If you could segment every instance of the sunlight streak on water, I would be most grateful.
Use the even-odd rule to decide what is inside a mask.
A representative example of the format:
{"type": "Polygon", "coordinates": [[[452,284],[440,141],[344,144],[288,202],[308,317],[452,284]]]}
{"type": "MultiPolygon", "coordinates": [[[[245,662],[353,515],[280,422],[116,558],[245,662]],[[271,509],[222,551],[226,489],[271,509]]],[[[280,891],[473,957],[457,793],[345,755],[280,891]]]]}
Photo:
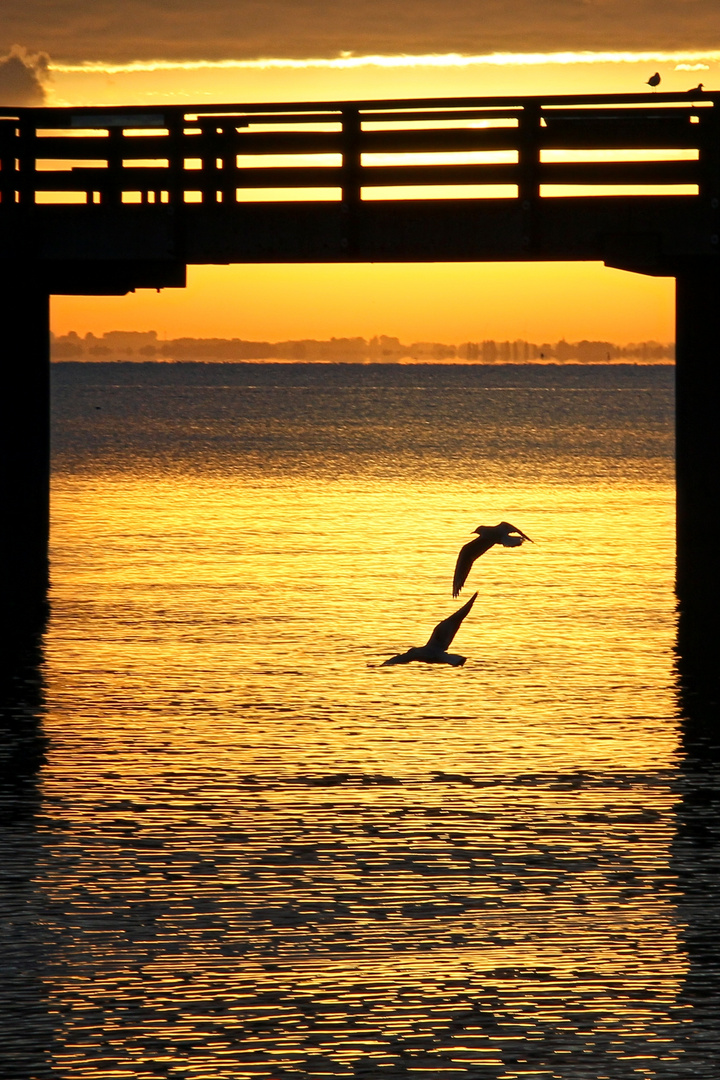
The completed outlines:
{"type": "Polygon", "coordinates": [[[690,963],[677,913],[681,891],[673,858],[680,751],[674,678],[672,404],[666,374],[610,372],[607,385],[573,386],[571,373],[545,374],[561,384],[496,386],[457,386],[457,374],[426,373],[288,372],[224,371],[79,371],[69,365],[58,372],[53,509],[53,617],[46,640],[44,728],[49,736],[31,901],[45,940],[37,1013],[53,1017],[52,1067],[63,1075],[103,1080],[110,1075],[239,1078],[422,1076],[676,1077],[687,1048],[683,991],[690,963]],[[377,667],[387,655],[424,641],[435,623],[458,606],[450,591],[455,555],[476,525],[505,518],[522,527],[536,543],[490,551],[476,563],[462,596],[481,593],[454,644],[469,658],[464,668],[377,667]]]}

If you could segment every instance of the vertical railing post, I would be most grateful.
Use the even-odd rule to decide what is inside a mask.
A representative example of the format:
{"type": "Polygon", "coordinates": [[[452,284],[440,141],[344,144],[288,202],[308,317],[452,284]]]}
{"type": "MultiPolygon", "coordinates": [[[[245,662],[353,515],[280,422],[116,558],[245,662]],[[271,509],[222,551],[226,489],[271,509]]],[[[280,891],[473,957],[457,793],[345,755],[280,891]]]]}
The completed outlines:
{"type": "Polygon", "coordinates": [[[22,204],[35,204],[36,143],[36,129],[33,114],[31,113],[21,120],[19,126],[18,151],[18,168],[19,172],[18,191],[18,201],[22,204]]]}
{"type": "Polygon", "coordinates": [[[0,202],[6,205],[16,201],[16,182],[17,178],[16,163],[18,154],[17,121],[13,119],[4,119],[0,119],[0,202]]]}
{"type": "Polygon", "coordinates": [[[711,109],[705,108],[698,110],[698,124],[693,126],[699,133],[698,147],[700,176],[699,193],[706,206],[711,245],[720,252],[720,106],[714,103],[711,109]]]}
{"type": "Polygon", "coordinates": [[[169,112],[166,116],[166,121],[169,133],[168,138],[168,200],[171,205],[178,206],[184,202],[185,171],[184,166],[184,116],[182,112],[169,112]]]}
{"type": "Polygon", "coordinates": [[[222,202],[226,205],[234,205],[237,200],[238,172],[237,167],[238,143],[238,128],[248,128],[248,122],[236,117],[229,121],[223,122],[218,135],[218,156],[221,162],[221,169],[219,186],[222,196],[222,202]]]}
{"type": "Polygon", "coordinates": [[[361,122],[359,109],[345,107],[342,111],[342,198],[345,205],[353,207],[359,204],[361,200],[361,122]]]}
{"type": "Polygon", "coordinates": [[[108,148],[107,153],[109,180],[107,199],[107,204],[114,207],[122,206],[123,174],[123,153],[124,131],[121,127],[110,127],[108,131],[108,148]]]}
{"type": "Polygon", "coordinates": [[[168,213],[172,223],[172,245],[173,253],[176,258],[182,259],[185,247],[183,206],[185,199],[185,115],[183,109],[171,109],[166,111],[166,126],[168,130],[167,142],[168,172],[167,186],[168,194],[168,213]]]}
{"type": "Polygon", "coordinates": [[[207,200],[214,203],[228,201],[224,185],[224,179],[227,173],[226,159],[224,154],[226,135],[224,126],[216,126],[210,140],[212,147],[211,171],[214,179],[214,188],[212,194],[212,198],[207,200]]]}
{"type": "Polygon", "coordinates": [[[342,111],[342,168],[341,172],[342,194],[343,233],[341,237],[341,247],[349,253],[357,248],[357,210],[361,203],[362,173],[361,148],[361,121],[359,108],[345,107],[342,111]]]}
{"type": "Polygon", "coordinates": [[[0,348],[2,389],[0,396],[0,510],[2,517],[0,532],[0,632],[7,634],[17,624],[30,621],[44,609],[49,578],[49,489],[50,477],[49,438],[49,295],[42,283],[40,268],[34,264],[17,265],[5,265],[4,285],[0,295],[3,329],[0,348]]]}
{"type": "Polygon", "coordinates": [[[518,197],[520,201],[522,213],[522,243],[524,248],[531,249],[537,243],[537,205],[540,195],[541,104],[539,100],[525,100],[519,120],[518,167],[518,197]]]}

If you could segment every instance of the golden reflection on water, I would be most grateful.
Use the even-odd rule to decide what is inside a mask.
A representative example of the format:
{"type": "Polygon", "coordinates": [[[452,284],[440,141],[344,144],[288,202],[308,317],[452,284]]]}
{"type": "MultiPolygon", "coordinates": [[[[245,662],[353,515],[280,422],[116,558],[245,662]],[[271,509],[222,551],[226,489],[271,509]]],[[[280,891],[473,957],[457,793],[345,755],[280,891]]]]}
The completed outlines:
{"type": "MultiPolygon", "coordinates": [[[[259,484],[220,477],[59,477],[53,495],[54,536],[62,539],[55,552],[53,603],[64,619],[62,680],[73,701],[85,678],[99,695],[116,693],[131,680],[133,702],[149,705],[163,694],[224,695],[229,703],[271,701],[278,711],[307,712],[305,740],[317,721],[329,739],[323,753],[341,762],[356,744],[356,728],[364,728],[369,701],[385,724],[399,722],[417,735],[431,694],[442,694],[429,711],[446,719],[432,735],[458,768],[474,752],[476,737],[494,760],[510,739],[514,755],[557,768],[668,766],[675,752],[669,655],[674,635],[672,588],[673,495],[665,485],[577,488],[547,485],[484,489],[480,495],[450,489],[445,480],[392,484],[359,478],[351,482],[305,477],[259,484]],[[379,671],[370,668],[391,653],[425,641],[434,624],[458,606],[449,589],[457,551],[477,523],[482,498],[482,520],[517,519],[536,541],[517,550],[494,548],[474,565],[463,593],[481,592],[454,645],[470,658],[461,673],[423,666],[379,671]],[[321,703],[344,710],[326,729],[321,703]],[[608,713],[601,724],[593,713],[598,692],[608,713]],[[344,734],[346,713],[353,713],[350,743],[344,734]],[[522,709],[520,729],[511,720],[522,709]]],[[[402,761],[408,751],[371,723],[366,738],[402,761]]]]}
{"type": "Polygon", "coordinates": [[[60,473],[53,488],[53,619],[47,643],[48,730],[53,744],[42,786],[53,840],[41,878],[50,904],[68,926],[58,962],[73,978],[48,977],[47,993],[63,1020],[55,1064],[75,1076],[110,1076],[110,1063],[190,1077],[273,1077],[329,1075],[672,1076],[680,1055],[675,1033],[683,1015],[677,1000],[687,966],[675,919],[676,884],[670,862],[675,800],[670,780],[678,755],[669,657],[672,643],[672,489],[665,483],[498,485],[471,492],[444,476],[390,482],[373,477],[237,476],[60,473]],[[518,523],[536,542],[517,550],[494,549],[476,563],[465,591],[477,588],[481,596],[454,644],[470,658],[463,669],[376,667],[388,654],[424,641],[435,622],[458,606],[449,593],[455,554],[477,523],[503,519],[518,523]]]}
{"type": "MultiPolygon", "coordinates": [[[[688,956],[675,849],[680,751],[672,660],[674,638],[672,469],[644,428],[631,435],[653,452],[632,455],[616,415],[611,454],[602,460],[589,413],[572,438],[592,445],[588,454],[558,452],[551,429],[509,435],[512,453],[453,457],[451,432],[439,452],[411,452],[388,420],[383,451],[321,453],[311,439],[335,440],[336,430],[315,415],[310,436],[277,411],[307,452],[260,450],[269,421],[246,419],[242,449],[223,459],[216,425],[195,416],[207,461],[116,457],[59,458],[53,481],[52,617],[45,644],[47,764],[42,773],[35,903],[46,944],[41,967],[42,1004],[55,1027],[48,1059],[59,1074],[96,1080],[119,1076],[225,1080],[336,1077],[552,1077],[568,1080],[687,1076],[688,956]],[[469,658],[464,668],[379,666],[388,655],[425,641],[433,626],[461,603],[450,595],[455,556],[476,525],[503,519],[520,526],[536,543],[489,551],[474,566],[462,596],[480,593],[453,646],[469,658]]],[[[339,408],[341,440],[359,439],[357,416],[339,408]]],[[[483,439],[501,438],[485,424],[483,439]]]]}

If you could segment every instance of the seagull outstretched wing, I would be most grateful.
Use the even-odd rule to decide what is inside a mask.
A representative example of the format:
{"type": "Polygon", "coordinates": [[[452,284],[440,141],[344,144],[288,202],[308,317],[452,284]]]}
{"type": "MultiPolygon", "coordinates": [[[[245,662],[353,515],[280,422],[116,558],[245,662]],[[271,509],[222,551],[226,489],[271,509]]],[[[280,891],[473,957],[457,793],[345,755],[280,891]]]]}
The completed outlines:
{"type": "Polygon", "coordinates": [[[457,558],[453,581],[453,597],[457,597],[465,582],[470,571],[476,559],[486,552],[495,542],[494,538],[479,536],[475,539],[470,541],[461,548],[457,558]]]}
{"type": "Polygon", "coordinates": [[[447,651],[463,621],[471,609],[477,597],[477,591],[460,609],[436,625],[427,643],[426,648],[436,649],[443,652],[447,651]]]}

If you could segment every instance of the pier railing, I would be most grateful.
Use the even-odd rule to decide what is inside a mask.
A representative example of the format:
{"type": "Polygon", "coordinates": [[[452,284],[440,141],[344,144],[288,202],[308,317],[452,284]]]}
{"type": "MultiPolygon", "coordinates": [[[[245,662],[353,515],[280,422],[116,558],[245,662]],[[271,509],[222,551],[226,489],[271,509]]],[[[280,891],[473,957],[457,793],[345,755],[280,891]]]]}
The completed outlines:
{"type": "Polygon", "coordinates": [[[717,95],[696,91],[689,93],[530,98],[466,98],[360,102],[76,109],[0,109],[0,216],[14,206],[74,203],[117,207],[126,204],[231,204],[258,201],[338,201],[350,205],[377,199],[494,198],[528,200],[554,196],[631,194],[720,197],[720,146],[717,95]]]}

